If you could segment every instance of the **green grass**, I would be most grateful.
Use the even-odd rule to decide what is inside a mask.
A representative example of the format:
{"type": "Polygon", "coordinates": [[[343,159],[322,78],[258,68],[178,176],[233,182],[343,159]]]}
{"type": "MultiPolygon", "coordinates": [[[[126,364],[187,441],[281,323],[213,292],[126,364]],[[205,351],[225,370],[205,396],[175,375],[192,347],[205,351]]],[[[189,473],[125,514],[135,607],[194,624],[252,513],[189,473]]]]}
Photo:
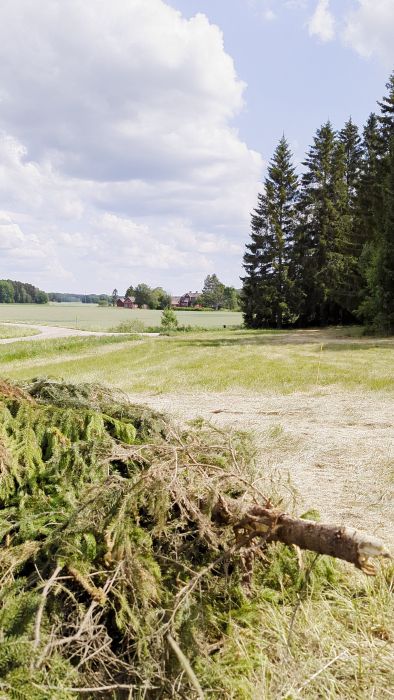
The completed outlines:
{"type": "Polygon", "coordinates": [[[75,338],[5,346],[0,348],[0,371],[2,375],[18,380],[44,375],[75,381],[94,381],[121,388],[131,392],[186,393],[190,391],[223,391],[240,389],[252,392],[273,391],[283,394],[338,385],[351,389],[392,391],[394,387],[393,365],[394,355],[394,340],[347,339],[334,329],[320,331],[270,332],[258,331],[217,331],[158,338],[143,338],[132,342],[114,337],[98,338],[75,338]]]}
{"type": "Polygon", "coordinates": [[[35,331],[30,329],[26,329],[13,326],[6,324],[0,324],[0,339],[5,339],[19,337],[23,337],[35,335],[39,333],[39,331],[35,331]]]}
{"type": "MultiPolygon", "coordinates": [[[[122,323],[134,320],[140,321],[147,327],[160,325],[161,311],[149,310],[134,310],[85,304],[50,304],[46,305],[28,304],[0,304],[0,322],[6,321],[77,328],[85,330],[108,330],[122,323]]],[[[238,312],[215,311],[209,312],[180,311],[176,313],[180,325],[189,325],[207,328],[220,328],[224,325],[231,326],[242,326],[242,314],[238,312]]]]}
{"type": "Polygon", "coordinates": [[[120,338],[115,336],[107,336],[73,337],[45,340],[38,342],[25,342],[11,343],[0,347],[0,367],[6,367],[16,364],[21,366],[24,363],[29,366],[34,364],[34,366],[51,360],[55,357],[61,361],[66,357],[73,361],[75,356],[79,356],[88,358],[95,357],[98,348],[102,354],[106,352],[107,346],[115,345],[118,348],[126,348],[132,341],[139,342],[139,337],[131,335],[120,338]]]}

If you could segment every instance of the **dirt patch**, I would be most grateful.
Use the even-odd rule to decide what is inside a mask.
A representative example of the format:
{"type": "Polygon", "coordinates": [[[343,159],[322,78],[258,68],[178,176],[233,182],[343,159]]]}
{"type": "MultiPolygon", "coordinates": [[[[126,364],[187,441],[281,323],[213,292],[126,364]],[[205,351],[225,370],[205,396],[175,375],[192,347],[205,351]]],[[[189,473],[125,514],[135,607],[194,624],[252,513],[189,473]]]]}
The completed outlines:
{"type": "Polygon", "coordinates": [[[390,543],[394,543],[394,400],[386,394],[346,392],[336,387],[330,390],[281,396],[270,394],[220,393],[200,393],[187,396],[139,394],[132,395],[133,402],[147,403],[151,407],[171,413],[181,421],[201,416],[219,426],[254,431],[260,448],[258,457],[262,472],[278,476],[284,488],[290,492],[293,486],[296,490],[298,511],[314,508],[320,512],[322,518],[355,526],[379,535],[390,543]]]}

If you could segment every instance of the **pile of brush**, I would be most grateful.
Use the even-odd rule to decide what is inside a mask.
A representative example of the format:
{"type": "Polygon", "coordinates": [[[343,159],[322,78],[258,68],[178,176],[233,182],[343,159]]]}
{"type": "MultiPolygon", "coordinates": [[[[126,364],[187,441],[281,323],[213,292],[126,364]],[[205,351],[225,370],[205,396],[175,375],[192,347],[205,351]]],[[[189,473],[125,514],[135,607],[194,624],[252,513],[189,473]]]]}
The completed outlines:
{"type": "MultiPolygon", "coordinates": [[[[368,557],[388,554],[381,543],[347,528],[339,529],[287,515],[263,493],[255,470],[253,446],[245,434],[227,434],[197,420],[184,431],[176,431],[165,416],[128,403],[122,396],[100,387],[37,380],[23,387],[0,382],[0,697],[67,700],[75,697],[200,698],[207,689],[211,698],[253,697],[252,675],[262,660],[254,657],[251,627],[258,627],[261,602],[280,604],[285,592],[277,574],[279,561],[295,596],[304,581],[310,555],[304,555],[303,572],[299,565],[300,548],[340,557],[373,574],[368,557]],[[238,658],[223,675],[216,660],[232,656],[238,644],[238,658]]],[[[312,556],[324,586],[339,574],[332,558],[312,556]]]]}

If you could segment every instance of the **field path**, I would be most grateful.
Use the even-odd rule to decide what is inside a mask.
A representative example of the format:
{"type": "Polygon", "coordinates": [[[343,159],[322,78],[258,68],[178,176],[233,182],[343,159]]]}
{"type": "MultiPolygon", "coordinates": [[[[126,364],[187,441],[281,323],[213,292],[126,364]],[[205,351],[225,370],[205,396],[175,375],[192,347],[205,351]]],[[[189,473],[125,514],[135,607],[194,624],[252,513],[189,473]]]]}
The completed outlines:
{"type": "Polygon", "coordinates": [[[144,403],[173,415],[180,422],[200,416],[211,421],[216,426],[252,431],[256,436],[258,447],[258,461],[262,473],[278,482],[287,501],[291,503],[293,487],[296,493],[296,510],[299,514],[312,507],[320,512],[322,519],[357,527],[380,536],[389,544],[394,545],[394,401],[388,394],[346,392],[334,386],[332,389],[286,395],[234,393],[205,393],[185,395],[164,395],[134,394],[129,397],[133,402],[144,403]]]}
{"type": "MultiPolygon", "coordinates": [[[[119,340],[123,336],[128,334],[99,331],[89,331],[62,327],[20,323],[7,323],[10,327],[27,328],[38,332],[38,334],[27,336],[0,339],[0,344],[7,344],[17,342],[55,339],[69,337],[105,336],[119,336],[119,340]]],[[[159,333],[138,333],[134,335],[156,336],[159,333]]]]}

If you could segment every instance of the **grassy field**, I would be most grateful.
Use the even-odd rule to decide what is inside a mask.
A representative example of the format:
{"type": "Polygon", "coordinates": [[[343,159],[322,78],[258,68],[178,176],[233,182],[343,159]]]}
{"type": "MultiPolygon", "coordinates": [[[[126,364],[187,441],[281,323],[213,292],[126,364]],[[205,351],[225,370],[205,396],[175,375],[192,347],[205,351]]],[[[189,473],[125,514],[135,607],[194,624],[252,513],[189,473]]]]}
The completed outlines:
{"type": "MultiPolygon", "coordinates": [[[[52,325],[89,330],[106,331],[122,323],[134,320],[141,322],[147,327],[160,325],[161,311],[149,310],[136,310],[108,307],[101,307],[91,304],[57,304],[53,303],[48,305],[26,304],[0,304],[0,322],[5,321],[46,325],[52,325]]],[[[180,311],[176,312],[178,320],[181,325],[189,325],[207,328],[220,328],[224,326],[242,326],[242,314],[237,312],[200,312],[180,311]]]]}
{"type": "MultiPolygon", "coordinates": [[[[392,458],[392,401],[394,385],[394,338],[364,338],[358,328],[280,332],[215,330],[155,338],[139,337],[79,337],[0,345],[0,375],[21,381],[43,375],[75,381],[91,381],[121,388],[136,399],[186,419],[205,416],[220,429],[252,430],[256,437],[260,488],[269,493],[283,495],[283,508],[301,513],[315,508],[324,520],[357,527],[380,537],[390,546],[392,536],[394,465],[392,458]]],[[[345,565],[337,567],[306,553],[299,557],[291,550],[292,561],[275,558],[267,575],[272,577],[273,594],[264,582],[253,599],[245,597],[241,612],[233,611],[227,636],[235,641],[207,659],[194,669],[205,687],[211,687],[213,679],[228,680],[229,694],[214,697],[272,700],[366,700],[392,697],[394,658],[393,566],[381,566],[377,578],[369,578],[345,565]],[[238,676],[239,684],[232,686],[231,678],[238,676]]]]}
{"type": "Polygon", "coordinates": [[[350,389],[393,391],[394,385],[393,361],[394,357],[394,341],[389,339],[345,338],[346,331],[321,331],[268,332],[234,331],[215,331],[166,337],[122,340],[115,338],[77,338],[26,344],[11,345],[0,347],[0,370],[3,375],[19,380],[39,375],[47,375],[75,381],[93,381],[119,387],[129,392],[186,393],[193,391],[224,391],[239,389],[255,392],[271,391],[283,394],[337,385],[350,389]]]}
{"type": "Polygon", "coordinates": [[[5,339],[17,337],[23,337],[30,336],[38,334],[38,332],[30,329],[25,329],[18,327],[6,324],[0,324],[0,339],[5,339]]]}

